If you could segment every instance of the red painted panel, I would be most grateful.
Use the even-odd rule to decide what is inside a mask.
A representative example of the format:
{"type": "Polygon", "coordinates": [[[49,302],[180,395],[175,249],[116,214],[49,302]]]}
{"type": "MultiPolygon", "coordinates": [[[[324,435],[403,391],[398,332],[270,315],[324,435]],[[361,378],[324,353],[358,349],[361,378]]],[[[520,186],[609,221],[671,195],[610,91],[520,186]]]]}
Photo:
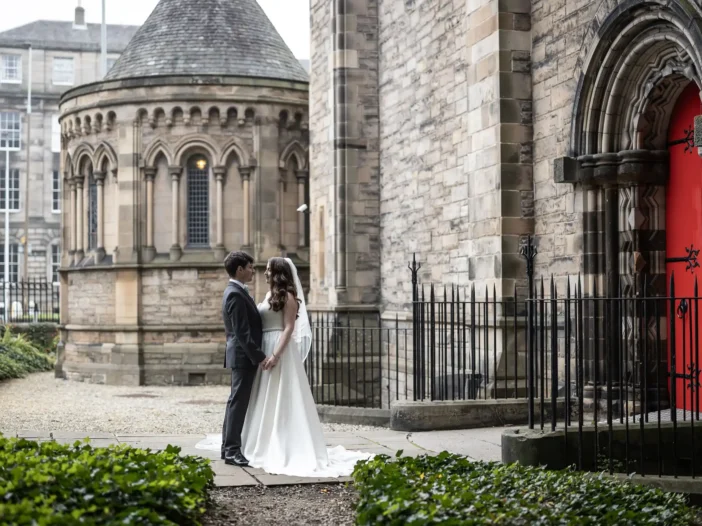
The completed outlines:
{"type": "MultiPolygon", "coordinates": [[[[681,257],[686,255],[685,248],[693,244],[696,249],[702,248],[702,161],[695,148],[685,153],[685,144],[669,146],[670,158],[670,175],[666,193],[666,257],[681,257]]],[[[676,369],[678,373],[689,373],[688,366],[693,362],[698,365],[697,354],[700,350],[696,344],[699,337],[695,332],[697,326],[702,326],[702,317],[697,313],[696,317],[701,321],[700,325],[692,323],[695,301],[688,300],[688,312],[683,319],[676,315],[675,326],[676,369]]],[[[698,88],[692,82],[680,96],[674,109],[669,127],[669,142],[685,137],[685,131],[693,127],[694,117],[702,113],[698,88]]],[[[702,268],[695,269],[694,273],[685,270],[686,263],[667,263],[666,268],[669,296],[670,294],[670,278],[674,274],[675,286],[675,296],[691,298],[694,294],[695,278],[699,279],[700,293],[702,293],[702,268]]],[[[682,379],[675,380],[676,404],[678,409],[693,410],[691,390],[687,387],[689,382],[682,379]]],[[[699,390],[695,388],[695,399],[694,410],[699,410],[699,390]]],[[[670,315],[670,301],[666,307],[668,318],[670,315]]],[[[702,310],[702,299],[697,303],[702,310]]],[[[669,368],[671,358],[669,344],[669,368]]]]}

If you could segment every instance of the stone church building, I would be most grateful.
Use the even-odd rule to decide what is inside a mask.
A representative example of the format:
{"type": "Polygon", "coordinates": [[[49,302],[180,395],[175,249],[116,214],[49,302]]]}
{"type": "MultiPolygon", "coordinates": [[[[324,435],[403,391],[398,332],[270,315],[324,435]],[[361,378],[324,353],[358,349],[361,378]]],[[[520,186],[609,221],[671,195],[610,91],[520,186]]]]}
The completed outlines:
{"type": "Polygon", "coordinates": [[[62,277],[63,367],[68,376],[112,383],[186,383],[222,381],[219,301],[222,256],[231,248],[247,248],[261,264],[271,255],[288,254],[309,270],[309,309],[379,314],[388,325],[412,319],[412,288],[407,265],[414,253],[421,262],[420,282],[487,286],[501,298],[525,295],[526,265],[519,252],[530,235],[536,243],[535,276],[582,277],[583,293],[632,294],[636,286],[664,296],[668,275],[679,269],[681,292],[692,292],[693,275],[673,261],[691,247],[702,247],[702,163],[693,137],[695,116],[702,113],[702,2],[678,0],[311,0],[311,62],[309,79],[253,0],[163,0],[136,35],[104,82],[74,88],[61,99],[64,193],[62,277]],[[296,211],[309,202],[309,212],[296,211]]]}
{"type": "Polygon", "coordinates": [[[312,293],[319,304],[372,307],[388,313],[406,309],[410,292],[406,263],[416,251],[422,262],[425,281],[496,284],[500,295],[510,295],[525,276],[525,263],[518,253],[527,236],[534,236],[537,245],[536,274],[562,276],[582,273],[616,289],[620,281],[626,289],[636,274],[644,274],[656,291],[665,292],[666,253],[680,254],[691,243],[702,247],[700,215],[688,226],[685,243],[666,245],[678,215],[670,190],[682,175],[671,172],[677,152],[687,153],[685,168],[698,170],[697,150],[685,149],[685,138],[700,110],[702,59],[702,2],[677,0],[575,1],[547,0],[313,0],[310,93],[312,220],[313,258],[312,293]]]}
{"type": "Polygon", "coordinates": [[[532,235],[538,252],[535,261],[536,277],[554,275],[562,286],[567,276],[583,276],[584,294],[632,295],[635,286],[664,296],[668,276],[677,269],[682,294],[692,294],[693,278],[680,263],[666,261],[686,254],[686,247],[702,248],[702,164],[693,140],[693,118],[702,112],[702,2],[695,0],[311,0],[312,53],[310,83],[310,161],[312,264],[311,299],[315,305],[338,309],[380,312],[386,321],[411,317],[412,290],[407,265],[415,252],[421,263],[421,282],[487,286],[501,298],[525,295],[526,266],[519,250],[532,235]]]}
{"type": "Polygon", "coordinates": [[[61,297],[62,349],[59,367],[67,378],[112,384],[207,383],[230,382],[223,365],[224,337],[221,322],[221,296],[227,277],[222,264],[227,251],[243,249],[256,258],[257,270],[253,292],[258,299],[266,293],[262,275],[268,257],[286,255],[297,262],[304,280],[308,280],[309,241],[306,215],[297,210],[308,201],[308,74],[289,50],[255,0],[162,0],[122,53],[103,81],[76,87],[63,94],[60,107],[63,176],[61,297]]]}

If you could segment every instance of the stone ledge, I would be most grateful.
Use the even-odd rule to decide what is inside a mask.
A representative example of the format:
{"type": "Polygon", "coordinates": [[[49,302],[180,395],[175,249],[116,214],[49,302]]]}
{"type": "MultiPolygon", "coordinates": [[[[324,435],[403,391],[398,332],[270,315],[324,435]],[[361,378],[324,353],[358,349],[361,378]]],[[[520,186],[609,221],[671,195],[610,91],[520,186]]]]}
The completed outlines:
{"type": "MultiPolygon", "coordinates": [[[[458,400],[454,401],[406,402],[392,402],[390,410],[390,428],[399,431],[431,431],[457,429],[466,429],[486,427],[502,427],[508,425],[522,425],[527,422],[528,408],[528,401],[524,399],[513,399],[511,400],[458,400]]],[[[565,405],[564,399],[558,399],[558,412],[563,414],[565,405]]],[[[550,407],[545,410],[550,412],[550,407]]]]}
{"type": "Polygon", "coordinates": [[[191,332],[195,331],[204,332],[215,332],[224,333],[224,329],[222,324],[213,324],[191,325],[184,324],[176,325],[155,325],[151,326],[145,325],[107,325],[91,326],[67,324],[69,325],[59,325],[58,328],[64,330],[78,332],[174,332],[191,332]]]}
{"type": "Polygon", "coordinates": [[[346,407],[325,405],[317,404],[317,410],[321,422],[326,423],[330,423],[354,425],[361,425],[387,427],[390,420],[390,411],[386,409],[346,407]]]}
{"type": "Polygon", "coordinates": [[[580,430],[576,424],[566,430],[562,427],[554,431],[526,428],[506,430],[502,435],[502,463],[509,464],[517,462],[526,466],[543,466],[548,469],[559,470],[575,465],[580,466],[583,471],[596,472],[602,471],[603,467],[599,459],[603,456],[608,459],[610,449],[615,463],[621,465],[630,459],[625,471],[648,474],[645,478],[657,478],[659,468],[663,476],[689,476],[692,456],[695,461],[695,472],[702,475],[702,444],[694,437],[702,435],[702,422],[694,422],[694,431],[689,422],[676,425],[670,422],[656,422],[646,423],[641,430],[639,422],[628,424],[617,423],[610,426],[605,423],[599,425],[596,430],[593,425],[585,425],[580,430]],[[677,444],[677,451],[665,445],[677,444]]]}
{"type": "MultiPolygon", "coordinates": [[[[68,101],[86,95],[106,91],[123,90],[170,86],[205,86],[209,85],[226,86],[236,86],[260,88],[288,89],[295,91],[309,91],[309,82],[228,75],[219,76],[205,75],[195,77],[191,76],[166,75],[162,76],[109,80],[103,80],[74,87],[63,93],[60,98],[61,105],[68,101]],[[194,85],[193,78],[198,79],[198,83],[194,85]]],[[[153,100],[139,97],[137,100],[153,100]]],[[[65,114],[70,115],[72,111],[65,114]]]]}

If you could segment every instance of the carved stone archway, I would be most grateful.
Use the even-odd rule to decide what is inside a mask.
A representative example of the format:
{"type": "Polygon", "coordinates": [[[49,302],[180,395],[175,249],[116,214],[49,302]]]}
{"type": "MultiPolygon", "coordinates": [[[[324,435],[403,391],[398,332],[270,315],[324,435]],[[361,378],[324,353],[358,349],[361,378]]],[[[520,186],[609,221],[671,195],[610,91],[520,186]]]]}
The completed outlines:
{"type": "MultiPolygon", "coordinates": [[[[644,287],[649,294],[665,295],[665,186],[668,174],[668,132],[670,117],[679,95],[692,81],[701,87],[702,10],[688,2],[655,0],[628,0],[615,5],[603,1],[589,31],[588,46],[582,50],[577,70],[580,76],[574,104],[569,157],[557,159],[554,166],[556,182],[576,184],[583,200],[583,233],[585,290],[590,293],[599,285],[598,290],[610,296],[640,295],[644,287]]],[[[586,379],[592,379],[594,367],[626,383],[638,383],[642,380],[635,375],[625,378],[619,366],[622,362],[621,349],[627,349],[623,356],[629,363],[628,371],[639,370],[632,365],[642,359],[640,350],[644,334],[660,320],[635,318],[620,311],[613,301],[607,312],[600,312],[600,316],[621,321],[587,332],[602,335],[602,360],[596,364],[592,355],[586,357],[586,379]]],[[[646,367],[646,375],[654,379],[663,363],[653,360],[646,367]]],[[[603,323],[590,315],[593,324],[603,323]]]]}

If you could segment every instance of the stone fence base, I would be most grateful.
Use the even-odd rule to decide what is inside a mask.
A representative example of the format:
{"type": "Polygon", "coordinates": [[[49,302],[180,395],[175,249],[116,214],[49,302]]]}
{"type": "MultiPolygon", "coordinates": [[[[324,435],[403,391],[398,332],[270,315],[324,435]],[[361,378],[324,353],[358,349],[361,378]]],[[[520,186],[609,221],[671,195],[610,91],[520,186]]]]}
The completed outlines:
{"type": "MultiPolygon", "coordinates": [[[[526,424],[528,420],[528,401],[524,399],[513,399],[511,400],[478,400],[456,401],[400,402],[391,402],[390,413],[390,426],[392,430],[409,431],[425,431],[480,428],[485,427],[497,427],[526,424]]],[[[564,413],[565,403],[564,399],[559,399],[557,412],[564,413]]]]}

